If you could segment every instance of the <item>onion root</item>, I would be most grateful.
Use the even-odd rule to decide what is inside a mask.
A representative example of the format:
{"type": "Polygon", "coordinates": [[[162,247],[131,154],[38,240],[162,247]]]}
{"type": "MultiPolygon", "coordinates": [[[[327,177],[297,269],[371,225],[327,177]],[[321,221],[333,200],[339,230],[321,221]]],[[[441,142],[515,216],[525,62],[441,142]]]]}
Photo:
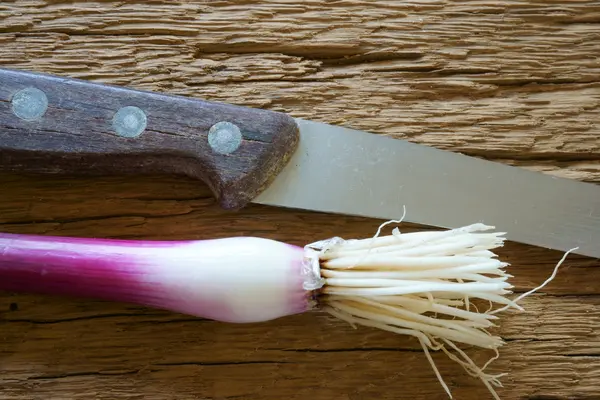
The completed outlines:
{"type": "Polygon", "coordinates": [[[494,388],[502,386],[500,378],[506,374],[493,375],[483,371],[499,356],[499,349],[506,342],[489,332],[497,326],[499,318],[496,314],[511,309],[524,311],[517,302],[540,289],[552,280],[568,254],[576,249],[569,250],[556,266],[551,277],[540,286],[514,299],[508,297],[512,292],[511,275],[504,270],[510,265],[498,259],[494,250],[504,245],[504,232],[490,232],[494,227],[479,223],[455,229],[404,233],[395,228],[390,235],[379,236],[384,225],[400,221],[389,221],[382,225],[373,238],[346,240],[336,237],[305,246],[305,271],[311,278],[307,289],[318,290],[320,309],[348,323],[355,328],[359,325],[415,337],[419,342],[437,378],[451,399],[451,393],[430,355],[430,351],[442,351],[452,360],[460,365],[472,376],[480,379],[496,400],[500,398],[494,388]],[[493,351],[494,355],[484,366],[478,367],[459,345],[476,347],[493,351]],[[476,308],[475,302],[489,302],[489,309],[482,313],[476,308]],[[500,308],[493,310],[493,304],[501,304],[500,308]]]}

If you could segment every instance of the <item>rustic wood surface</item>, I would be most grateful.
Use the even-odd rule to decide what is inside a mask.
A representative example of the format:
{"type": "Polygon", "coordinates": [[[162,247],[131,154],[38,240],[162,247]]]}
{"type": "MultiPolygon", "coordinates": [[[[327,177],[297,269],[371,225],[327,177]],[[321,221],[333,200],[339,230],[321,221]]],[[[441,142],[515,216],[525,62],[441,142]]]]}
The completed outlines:
{"type": "MultiPolygon", "coordinates": [[[[9,0],[0,2],[0,65],[288,112],[293,115],[358,128],[575,179],[600,183],[600,3],[596,1],[357,1],[154,1],[150,2],[9,0]]],[[[447,398],[415,340],[365,328],[356,329],[317,312],[249,326],[223,324],[124,304],[0,293],[0,399],[178,399],[438,399],[447,398]]],[[[235,213],[221,210],[205,185],[185,179],[162,176],[142,178],[111,177],[88,179],[1,174],[0,229],[6,232],[126,238],[204,238],[251,234],[301,244],[332,236],[361,237],[373,235],[380,221],[254,206],[235,213]]],[[[504,313],[500,333],[508,342],[491,369],[509,373],[499,394],[503,400],[600,399],[600,261],[571,255],[555,280],[543,292],[523,301],[526,313],[504,313]]],[[[509,263],[519,292],[535,287],[548,277],[562,253],[511,243],[498,252],[509,263]]],[[[433,357],[456,399],[492,399],[484,386],[441,353],[433,357]]],[[[490,354],[472,351],[474,359],[483,363],[490,354]]]]}

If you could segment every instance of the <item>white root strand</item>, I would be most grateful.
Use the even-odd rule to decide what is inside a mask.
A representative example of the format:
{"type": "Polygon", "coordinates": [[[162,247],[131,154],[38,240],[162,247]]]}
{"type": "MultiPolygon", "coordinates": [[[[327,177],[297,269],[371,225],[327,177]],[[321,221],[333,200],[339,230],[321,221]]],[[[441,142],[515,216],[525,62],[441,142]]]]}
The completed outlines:
{"type": "MultiPolygon", "coordinates": [[[[388,254],[396,256],[403,255],[408,255],[412,256],[421,255],[435,255],[458,254],[462,252],[469,251],[488,250],[502,246],[502,239],[496,234],[481,234],[481,237],[474,239],[468,233],[460,236],[441,239],[438,244],[434,245],[424,246],[419,245],[425,241],[414,242],[410,242],[399,245],[393,245],[375,248],[370,250],[368,254],[388,254]]],[[[333,251],[324,255],[323,259],[326,260],[336,258],[350,257],[359,255],[363,256],[363,249],[345,251],[341,250],[333,251]]],[[[486,256],[491,253],[485,252],[486,256]]]]}
{"type": "Polygon", "coordinates": [[[502,277],[511,277],[500,268],[504,268],[508,264],[499,262],[494,260],[494,261],[486,263],[466,265],[441,269],[437,269],[414,271],[374,271],[362,272],[358,270],[347,271],[345,270],[328,270],[326,269],[321,272],[324,278],[339,278],[360,279],[369,278],[392,279],[413,279],[417,277],[426,278],[456,278],[468,273],[480,274],[485,273],[502,277]]]}
{"type": "MultiPolygon", "coordinates": [[[[331,280],[327,280],[327,287],[323,292],[327,294],[372,296],[383,295],[391,295],[408,294],[430,292],[454,292],[471,295],[472,298],[474,293],[482,293],[489,292],[493,294],[508,294],[509,292],[503,289],[510,285],[503,283],[502,284],[496,283],[492,284],[475,282],[463,283],[447,283],[433,282],[411,281],[399,282],[397,286],[377,287],[373,288],[367,287],[355,288],[346,286],[342,287],[333,286],[330,282],[331,280]]],[[[488,294],[481,298],[486,298],[490,297],[488,294]]],[[[346,282],[351,282],[355,280],[346,280],[346,282]]]]}
{"type": "Polygon", "coordinates": [[[322,242],[311,250],[317,250],[319,273],[324,283],[322,303],[324,311],[352,325],[363,325],[417,338],[440,383],[451,399],[451,394],[428,351],[442,351],[461,366],[472,376],[481,379],[496,400],[500,400],[494,388],[502,386],[499,380],[504,374],[491,375],[483,372],[500,355],[498,350],[504,343],[502,339],[488,332],[500,318],[495,314],[511,309],[524,310],[517,302],[543,287],[555,277],[559,267],[571,250],[559,262],[550,278],[540,286],[514,299],[508,297],[513,287],[508,281],[512,276],[505,271],[508,263],[500,261],[492,250],[504,246],[504,233],[481,233],[495,228],[482,224],[473,224],[459,229],[418,232],[401,234],[396,227],[391,235],[379,236],[383,226],[401,221],[388,221],[381,226],[373,238],[346,241],[338,238],[330,243],[322,242]],[[482,368],[478,367],[456,343],[487,349],[495,354],[482,368]],[[482,301],[490,303],[488,311],[480,312],[473,301],[482,301]],[[502,308],[494,310],[493,304],[502,304],[502,308]]]}
{"type": "Polygon", "coordinates": [[[386,268],[404,270],[413,268],[430,269],[435,269],[453,267],[486,262],[490,259],[486,257],[475,257],[463,255],[441,256],[397,256],[386,254],[367,254],[363,256],[344,257],[330,260],[323,263],[324,267],[330,269],[345,269],[354,268],[375,269],[386,268]]]}

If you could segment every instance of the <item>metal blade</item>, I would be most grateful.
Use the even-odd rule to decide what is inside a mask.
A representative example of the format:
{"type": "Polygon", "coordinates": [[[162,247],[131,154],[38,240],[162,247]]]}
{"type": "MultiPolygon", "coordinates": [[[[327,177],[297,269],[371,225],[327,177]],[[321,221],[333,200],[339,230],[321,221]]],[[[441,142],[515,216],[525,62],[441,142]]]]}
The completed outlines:
{"type": "Polygon", "coordinates": [[[407,212],[404,221],[444,228],[454,228],[478,222],[494,226],[507,234],[509,240],[542,247],[565,251],[578,246],[580,255],[600,257],[600,186],[547,175],[392,138],[306,120],[298,120],[301,132],[300,146],[288,165],[270,186],[253,202],[268,205],[383,219],[397,219],[402,217],[404,205],[407,212]]]}

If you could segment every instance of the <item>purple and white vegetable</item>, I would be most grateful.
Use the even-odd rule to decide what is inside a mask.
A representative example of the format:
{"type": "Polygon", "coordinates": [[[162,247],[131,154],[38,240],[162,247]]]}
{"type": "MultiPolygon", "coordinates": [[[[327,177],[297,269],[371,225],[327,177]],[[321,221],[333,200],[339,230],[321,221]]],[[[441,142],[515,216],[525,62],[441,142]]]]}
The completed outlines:
{"type": "Polygon", "coordinates": [[[132,303],[225,322],[242,323],[259,322],[316,310],[324,311],[353,325],[362,325],[413,336],[419,341],[438,379],[450,396],[449,390],[432,360],[428,350],[441,350],[474,376],[480,378],[497,400],[494,386],[500,386],[499,377],[484,373],[485,366],[479,367],[459,348],[460,344],[496,351],[503,345],[502,339],[488,332],[498,318],[496,314],[510,308],[521,309],[517,301],[548,283],[556,273],[541,286],[513,300],[506,297],[512,290],[505,268],[508,264],[497,259],[492,250],[504,245],[503,233],[487,233],[494,227],[475,224],[458,229],[400,233],[397,228],[388,236],[379,236],[381,228],[373,238],[350,240],[335,238],[301,247],[263,238],[243,237],[197,241],[142,241],[56,237],[16,234],[0,234],[0,290],[16,292],[74,296],[132,303]],[[482,301],[503,305],[500,309],[483,312],[472,306],[472,301],[482,301]]]}

